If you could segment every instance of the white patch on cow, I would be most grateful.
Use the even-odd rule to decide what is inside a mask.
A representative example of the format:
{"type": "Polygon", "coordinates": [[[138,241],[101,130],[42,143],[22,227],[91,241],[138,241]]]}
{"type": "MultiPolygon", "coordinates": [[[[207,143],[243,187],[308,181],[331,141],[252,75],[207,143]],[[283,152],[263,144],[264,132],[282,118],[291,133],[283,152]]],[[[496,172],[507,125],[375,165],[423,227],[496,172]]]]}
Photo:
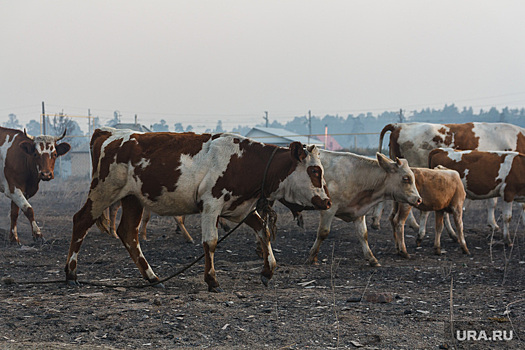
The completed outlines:
{"type": "Polygon", "coordinates": [[[151,162],[150,161],[150,160],[142,158],[137,164],[137,166],[143,169],[149,166],[151,162]]]}
{"type": "Polygon", "coordinates": [[[40,233],[40,229],[35,221],[32,221],[32,232],[36,234],[39,234],[40,233]]]}
{"type": "Polygon", "coordinates": [[[439,148],[442,150],[446,152],[448,158],[456,162],[460,162],[462,159],[463,155],[471,153],[471,151],[455,151],[454,149],[450,148],[439,148]]]}
{"type": "Polygon", "coordinates": [[[73,252],[70,259],[69,260],[68,264],[69,262],[69,264],[74,261],[75,261],[76,263],[78,254],[77,252],[73,252]]]}
{"type": "Polygon", "coordinates": [[[6,135],[4,142],[0,148],[0,191],[4,193],[9,190],[9,186],[7,180],[5,177],[5,164],[7,156],[7,152],[12,145],[16,136],[10,142],[9,139],[9,135],[6,135]]]}

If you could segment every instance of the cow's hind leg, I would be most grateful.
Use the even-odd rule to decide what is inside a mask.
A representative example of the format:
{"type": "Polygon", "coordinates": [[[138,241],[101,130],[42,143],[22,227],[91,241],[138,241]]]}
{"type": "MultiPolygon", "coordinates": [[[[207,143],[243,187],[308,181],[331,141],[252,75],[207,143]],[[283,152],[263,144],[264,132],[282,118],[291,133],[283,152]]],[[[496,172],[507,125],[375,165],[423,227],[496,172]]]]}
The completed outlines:
{"type": "Polygon", "coordinates": [[[365,216],[361,216],[356,219],[354,223],[357,231],[359,241],[360,241],[363,252],[365,259],[369,262],[370,266],[375,267],[380,267],[380,264],[373,254],[368,244],[368,232],[367,230],[365,216]]]}
{"type": "MultiPolygon", "coordinates": [[[[189,243],[194,243],[193,239],[187,230],[184,224],[184,221],[185,217],[183,216],[174,216],[174,218],[178,226],[178,228],[182,233],[185,240],[189,243]]],[[[219,221],[220,223],[220,218],[219,221]]]]}
{"type": "Polygon", "coordinates": [[[457,241],[460,245],[464,254],[470,254],[470,253],[468,249],[464,235],[463,225],[462,214],[463,216],[462,204],[453,209],[453,215],[456,228],[458,232],[457,241]]]}
{"type": "Polygon", "coordinates": [[[142,218],[140,224],[139,231],[140,235],[143,240],[147,240],[147,225],[149,222],[151,218],[151,211],[148,209],[144,209],[143,211],[142,218]]]}
{"type": "Polygon", "coordinates": [[[264,226],[263,222],[258,214],[252,213],[245,222],[250,227],[256,232],[256,236],[260,245],[262,251],[262,255],[264,263],[263,269],[261,272],[261,279],[264,285],[267,286],[269,281],[273,276],[276,265],[276,261],[271,247],[270,238],[270,233],[266,227],[264,226]]]}
{"type": "Polygon", "coordinates": [[[374,229],[379,230],[380,228],[380,222],[382,214],[384,207],[384,202],[380,202],[374,206],[373,212],[371,216],[372,222],[371,227],[374,229]]]}
{"type": "Polygon", "coordinates": [[[440,240],[444,225],[444,212],[442,211],[435,211],[435,233],[434,248],[434,252],[437,256],[441,254],[441,249],[440,240]]]}
{"type": "Polygon", "coordinates": [[[143,208],[139,200],[134,196],[128,196],[121,199],[122,207],[122,216],[117,230],[117,234],[123,243],[132,259],[138,268],[143,277],[150,282],[155,282],[159,280],[148,263],[141,250],[138,235],[138,229],[142,216],[143,208]]]}
{"type": "Polygon", "coordinates": [[[495,217],[495,210],[497,203],[498,198],[496,197],[494,198],[490,198],[486,200],[487,208],[487,223],[490,228],[491,226],[491,229],[496,231],[500,229],[496,222],[495,217]]]}
{"type": "Polygon", "coordinates": [[[422,241],[426,234],[426,225],[428,217],[430,213],[429,211],[425,211],[420,213],[420,220],[418,234],[416,240],[416,244],[419,248],[421,245],[422,241]]]}

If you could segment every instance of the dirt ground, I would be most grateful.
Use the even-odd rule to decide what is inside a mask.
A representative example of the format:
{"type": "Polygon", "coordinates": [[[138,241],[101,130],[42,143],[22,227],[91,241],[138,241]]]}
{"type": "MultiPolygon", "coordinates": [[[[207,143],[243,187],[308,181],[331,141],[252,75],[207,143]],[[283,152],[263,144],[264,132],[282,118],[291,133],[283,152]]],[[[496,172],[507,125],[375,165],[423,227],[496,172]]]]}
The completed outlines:
{"type": "MultiPolygon", "coordinates": [[[[145,284],[120,241],[92,228],[80,250],[78,272],[82,287],[70,287],[65,284],[64,267],[71,236],[72,216],[84,203],[88,182],[54,182],[43,184],[39,193],[31,200],[47,243],[42,246],[33,243],[25,216],[19,218],[20,247],[8,244],[4,230],[0,242],[0,325],[0,349],[58,349],[75,347],[80,349],[177,348],[327,349],[346,348],[381,349],[445,349],[449,348],[494,349],[525,349],[525,233],[516,208],[511,228],[516,237],[512,250],[501,244],[501,232],[492,233],[485,223],[485,211],[482,202],[469,202],[465,214],[465,234],[472,256],[463,255],[459,247],[444,234],[442,240],[443,256],[433,255],[433,223],[429,220],[428,233],[420,249],[416,249],[414,231],[407,229],[407,247],[413,258],[408,261],[396,255],[387,216],[383,217],[381,230],[369,232],[370,247],[383,266],[378,268],[369,267],[363,256],[352,224],[334,220],[331,233],[321,249],[319,266],[305,265],[308,252],[314,240],[319,213],[305,213],[305,231],[296,226],[290,213],[278,205],[278,234],[273,246],[278,268],[268,287],[264,287],[259,278],[262,262],[255,252],[254,235],[246,228],[241,228],[219,245],[216,254],[217,276],[225,293],[209,293],[203,279],[203,261],[166,283],[164,288],[135,288],[145,284]],[[451,319],[456,333],[456,342],[449,336],[451,319]]],[[[168,276],[202,254],[199,215],[188,218],[187,228],[196,240],[195,244],[186,243],[181,235],[175,233],[175,223],[171,217],[153,217],[148,230],[148,240],[141,243],[145,255],[159,277],[168,276]]],[[[8,199],[0,198],[1,227],[7,228],[8,199]]]]}

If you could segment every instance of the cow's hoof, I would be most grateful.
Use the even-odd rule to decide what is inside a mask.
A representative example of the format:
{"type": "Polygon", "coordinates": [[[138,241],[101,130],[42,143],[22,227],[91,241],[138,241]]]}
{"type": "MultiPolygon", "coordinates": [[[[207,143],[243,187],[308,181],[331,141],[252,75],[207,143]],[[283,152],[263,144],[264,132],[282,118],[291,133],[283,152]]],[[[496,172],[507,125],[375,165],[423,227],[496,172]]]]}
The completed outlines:
{"type": "Polygon", "coordinates": [[[434,254],[437,255],[442,255],[442,253],[441,248],[434,248],[434,254]]]}
{"type": "Polygon", "coordinates": [[[225,291],[219,286],[214,287],[210,286],[208,286],[208,291],[210,292],[217,293],[221,293],[225,291]]]}
{"type": "Polygon", "coordinates": [[[270,279],[267,277],[263,275],[261,275],[261,280],[265,287],[269,287],[268,286],[270,279]]]}
{"type": "Polygon", "coordinates": [[[162,283],[157,283],[151,286],[155,288],[165,289],[165,285],[162,283]]]}
{"type": "Polygon", "coordinates": [[[380,228],[380,224],[378,223],[374,223],[374,221],[371,225],[371,227],[375,230],[379,230],[380,228]]]}
{"type": "Polygon", "coordinates": [[[408,259],[412,258],[411,257],[407,252],[399,251],[398,254],[399,255],[403,258],[408,259]]]}
{"type": "Polygon", "coordinates": [[[40,245],[43,245],[47,243],[47,242],[43,236],[37,236],[35,237],[34,235],[33,240],[33,241],[40,245]]]}
{"type": "Polygon", "coordinates": [[[422,240],[422,239],[417,238],[416,241],[416,246],[419,247],[421,246],[422,240]]]}
{"type": "Polygon", "coordinates": [[[76,280],[67,280],[66,282],[68,286],[75,287],[79,287],[82,285],[76,280]]]}
{"type": "Polygon", "coordinates": [[[469,252],[468,248],[463,248],[462,250],[465,255],[471,255],[470,250],[469,252]]]}
{"type": "Polygon", "coordinates": [[[368,263],[371,265],[369,266],[374,267],[381,267],[381,264],[377,261],[372,261],[368,263]]]}

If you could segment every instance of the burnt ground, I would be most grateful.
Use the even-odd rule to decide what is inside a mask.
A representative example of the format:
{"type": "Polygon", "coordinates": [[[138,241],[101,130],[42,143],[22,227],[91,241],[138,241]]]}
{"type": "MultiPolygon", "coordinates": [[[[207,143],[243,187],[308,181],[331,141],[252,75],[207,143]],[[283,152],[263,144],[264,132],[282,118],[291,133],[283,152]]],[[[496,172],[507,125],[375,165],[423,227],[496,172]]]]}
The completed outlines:
{"type": "MultiPolygon", "coordinates": [[[[275,275],[268,287],[264,287],[259,278],[262,261],[256,254],[253,234],[246,228],[240,228],[219,246],[216,253],[217,274],[224,293],[209,293],[203,279],[203,261],[166,283],[164,288],[134,288],[144,283],[121,242],[92,228],[80,250],[78,271],[83,287],[69,287],[64,282],[64,267],[71,235],[72,216],[84,203],[88,182],[55,182],[42,185],[41,191],[31,200],[47,243],[42,246],[33,243],[26,217],[19,217],[19,233],[23,247],[10,245],[3,234],[0,244],[1,283],[0,288],[0,349],[38,348],[47,349],[78,348],[82,349],[175,348],[333,349],[338,348],[401,349],[471,348],[476,349],[525,348],[525,230],[516,215],[512,222],[512,231],[517,233],[512,251],[501,244],[501,233],[493,233],[485,224],[485,210],[480,202],[469,202],[465,216],[466,239],[472,255],[463,255],[458,245],[444,235],[441,244],[446,253],[440,256],[433,255],[433,226],[429,222],[428,234],[420,249],[416,249],[413,230],[407,229],[407,247],[412,256],[409,261],[395,255],[391,231],[385,215],[380,231],[369,230],[370,247],[383,266],[379,268],[369,267],[363,256],[352,225],[336,219],[330,236],[321,248],[319,266],[306,265],[305,261],[317,229],[318,212],[305,213],[306,231],[296,227],[291,215],[278,205],[278,234],[273,246],[278,265],[275,275]],[[452,319],[457,330],[472,330],[470,341],[455,343],[447,338],[446,324],[452,319]],[[502,333],[509,341],[484,339],[502,333]],[[97,287],[89,282],[111,285],[97,287]],[[57,281],[61,283],[36,284],[57,281]]],[[[153,216],[148,232],[148,241],[141,243],[144,253],[157,274],[163,278],[202,255],[202,244],[186,244],[181,235],[174,232],[173,218],[153,216]]],[[[199,215],[188,218],[187,227],[198,243],[200,239],[199,215]]],[[[9,201],[1,196],[2,227],[6,227],[9,201]]]]}

